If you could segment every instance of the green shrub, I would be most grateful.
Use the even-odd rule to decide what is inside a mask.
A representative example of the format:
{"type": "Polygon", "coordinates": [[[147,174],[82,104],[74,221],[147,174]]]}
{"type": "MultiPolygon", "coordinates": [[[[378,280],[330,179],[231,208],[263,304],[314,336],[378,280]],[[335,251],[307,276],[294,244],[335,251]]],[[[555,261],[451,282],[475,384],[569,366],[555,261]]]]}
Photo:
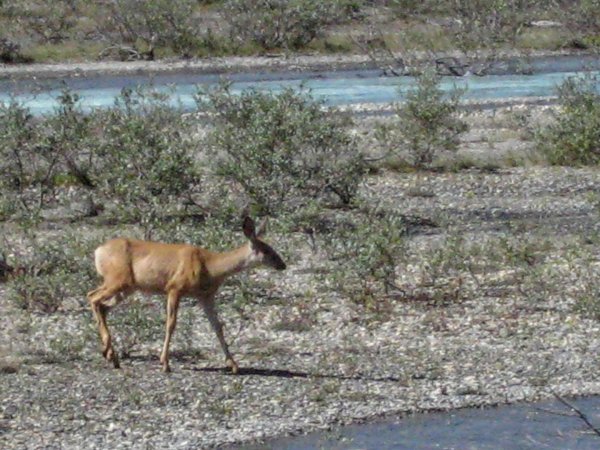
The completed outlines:
{"type": "Polygon", "coordinates": [[[118,44],[125,44],[131,46],[139,55],[148,59],[154,59],[156,47],[164,47],[171,48],[177,55],[192,57],[200,42],[198,27],[193,21],[194,7],[198,4],[197,0],[180,0],[176,1],[164,0],[117,0],[110,3],[110,10],[107,16],[107,21],[102,25],[107,29],[102,29],[103,34],[110,38],[115,31],[120,37],[118,44]]]}
{"type": "Polygon", "coordinates": [[[328,199],[347,205],[352,201],[364,172],[363,159],[347,130],[347,119],[322,109],[322,105],[307,95],[288,89],[278,94],[264,93],[250,90],[234,96],[226,87],[220,90],[211,91],[197,99],[202,107],[207,108],[214,113],[215,127],[208,139],[209,147],[213,155],[212,161],[217,174],[238,185],[261,212],[271,214],[294,211],[315,199],[322,200],[328,199]]]}
{"type": "Polygon", "coordinates": [[[36,121],[28,109],[15,102],[0,105],[0,188],[2,192],[0,199],[0,217],[6,218],[14,214],[36,215],[52,196],[52,180],[57,171],[57,159],[43,144],[45,137],[38,121],[36,121]]]}
{"type": "Polygon", "coordinates": [[[61,238],[55,237],[43,241],[33,234],[28,234],[29,248],[28,254],[17,261],[20,269],[17,275],[9,280],[7,284],[7,298],[21,309],[50,313],[54,312],[62,306],[65,299],[71,297],[77,297],[81,303],[85,304],[85,294],[95,282],[96,277],[92,259],[93,251],[98,242],[75,235],[61,238]]]}
{"type": "Polygon", "coordinates": [[[0,107],[0,176],[0,186],[7,197],[3,200],[13,203],[9,210],[0,206],[8,216],[17,212],[33,215],[53,201],[56,185],[65,183],[81,185],[90,188],[93,184],[89,174],[93,169],[93,151],[91,147],[94,139],[91,117],[82,113],[77,106],[78,96],[65,89],[58,98],[59,104],[54,113],[43,119],[34,119],[28,109],[14,102],[0,107]]]}
{"type": "Polygon", "coordinates": [[[74,0],[6,0],[0,7],[3,8],[6,15],[20,30],[33,36],[41,43],[48,43],[57,44],[73,37],[72,33],[77,21],[76,9],[74,0]]]}
{"type": "Polygon", "coordinates": [[[0,63],[24,63],[31,62],[30,59],[22,55],[21,50],[21,46],[10,39],[2,37],[0,37],[0,63]]]}
{"type": "Polygon", "coordinates": [[[2,216],[10,215],[15,210],[18,197],[27,187],[33,183],[33,175],[36,171],[33,167],[37,161],[31,160],[31,152],[28,151],[35,132],[35,128],[29,110],[14,102],[0,104],[0,189],[3,193],[1,201],[2,216]]]}
{"type": "MultiPolygon", "coordinates": [[[[600,34],[592,34],[583,37],[582,40],[584,44],[585,45],[597,51],[600,47],[600,34]]],[[[1,58],[1,52],[0,54],[0,60],[1,58]]]]}
{"type": "Polygon", "coordinates": [[[335,275],[337,289],[343,292],[357,302],[370,309],[377,310],[389,291],[395,288],[395,272],[404,247],[405,223],[401,215],[390,211],[375,210],[368,208],[349,226],[343,226],[332,231],[325,240],[325,247],[330,259],[337,264],[335,275]]]}
{"type": "Polygon", "coordinates": [[[460,48],[464,50],[475,48],[490,47],[494,48],[499,43],[507,41],[514,45],[517,37],[532,15],[540,12],[535,10],[535,3],[530,0],[456,0],[450,5],[451,13],[456,19],[454,30],[455,38],[460,48]]]}
{"type": "Polygon", "coordinates": [[[590,31],[594,33],[600,32],[600,3],[596,0],[579,0],[568,8],[562,10],[563,18],[569,20],[572,28],[578,31],[590,31]]]}
{"type": "Polygon", "coordinates": [[[324,2],[317,0],[262,0],[251,2],[243,0],[228,0],[224,6],[223,16],[229,23],[233,39],[242,42],[249,40],[254,42],[264,49],[275,49],[279,48],[296,49],[304,47],[323,32],[326,25],[336,22],[361,8],[358,1],[339,0],[324,2]]]}
{"type": "Polygon", "coordinates": [[[554,276],[551,281],[552,286],[562,286],[555,280],[562,278],[570,288],[565,291],[560,291],[561,295],[566,296],[571,303],[574,312],[585,318],[600,321],[600,268],[598,259],[595,249],[598,244],[598,237],[595,233],[589,236],[587,235],[570,247],[563,258],[566,263],[560,272],[559,276],[554,276]]]}
{"type": "Polygon", "coordinates": [[[391,156],[405,159],[407,164],[418,169],[430,169],[435,158],[443,151],[455,152],[458,148],[460,135],[466,131],[468,127],[466,123],[457,116],[459,104],[463,91],[455,88],[448,95],[440,89],[440,77],[431,71],[427,71],[417,77],[417,86],[406,94],[406,101],[396,106],[393,124],[379,127],[376,136],[379,142],[391,156]]]}
{"type": "Polygon", "coordinates": [[[546,157],[550,164],[559,165],[595,165],[600,163],[600,95],[598,91],[598,81],[596,77],[589,75],[567,78],[558,89],[560,111],[556,114],[554,122],[537,132],[536,137],[537,147],[546,157]]]}
{"type": "Polygon", "coordinates": [[[54,113],[45,120],[39,124],[40,134],[40,139],[37,145],[38,150],[49,166],[53,166],[52,180],[69,178],[76,183],[89,188],[93,187],[90,172],[94,170],[93,164],[94,160],[93,145],[96,138],[92,124],[93,116],[82,112],[78,106],[79,95],[65,88],[57,99],[59,104],[54,113]]]}
{"type": "Polygon", "coordinates": [[[96,148],[96,167],[91,177],[98,192],[105,197],[114,201],[122,220],[139,220],[150,228],[169,207],[177,205],[200,181],[192,155],[193,143],[181,120],[181,111],[175,107],[168,106],[166,97],[153,91],[141,89],[133,90],[125,88],[117,99],[114,107],[106,111],[97,111],[93,123],[103,130],[96,148]]]}
{"type": "Polygon", "coordinates": [[[152,239],[169,242],[184,242],[195,245],[215,251],[224,251],[229,250],[243,242],[238,232],[240,231],[240,224],[239,211],[235,211],[238,214],[224,215],[215,214],[204,217],[201,221],[195,220],[188,220],[185,216],[168,220],[162,220],[153,231],[152,239]]]}
{"type": "Polygon", "coordinates": [[[180,108],[168,106],[166,97],[151,90],[139,88],[135,90],[125,89],[112,108],[85,113],[79,108],[77,95],[65,90],[59,98],[59,105],[54,114],[35,120],[28,110],[16,104],[0,105],[0,186],[5,194],[0,205],[0,216],[8,217],[18,212],[34,215],[53,201],[55,192],[64,184],[74,185],[93,190],[99,201],[106,201],[116,209],[122,221],[141,220],[147,231],[158,222],[158,218],[183,202],[200,182],[192,154],[193,142],[188,129],[182,121],[180,108]]]}

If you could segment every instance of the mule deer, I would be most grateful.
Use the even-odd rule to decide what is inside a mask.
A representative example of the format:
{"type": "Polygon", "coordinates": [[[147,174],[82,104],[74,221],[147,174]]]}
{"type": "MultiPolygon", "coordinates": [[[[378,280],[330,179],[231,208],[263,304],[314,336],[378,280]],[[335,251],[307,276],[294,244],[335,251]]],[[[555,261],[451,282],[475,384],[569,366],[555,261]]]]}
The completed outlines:
{"type": "Polygon", "coordinates": [[[287,266],[277,252],[260,238],[264,231],[265,222],[257,232],[253,219],[246,217],[243,223],[243,232],[249,242],[231,251],[220,253],[185,244],[171,244],[120,238],[109,240],[95,250],[95,265],[98,272],[103,278],[103,283],[96,289],[87,294],[92,309],[98,325],[103,348],[103,357],[112,362],[115,368],[119,368],[119,359],[112,345],[111,336],[106,323],[106,317],[111,299],[118,303],[134,291],[150,293],[167,293],[166,335],[160,358],[163,371],[169,372],[169,345],[175,328],[180,297],[193,297],[198,299],[203,308],[210,323],[216,334],[226,358],[226,363],[234,374],[238,372],[238,366],[231,355],[223,334],[222,326],[215,309],[214,298],[219,288],[228,277],[240,271],[260,265],[264,265],[279,270],[284,270],[287,266]]]}

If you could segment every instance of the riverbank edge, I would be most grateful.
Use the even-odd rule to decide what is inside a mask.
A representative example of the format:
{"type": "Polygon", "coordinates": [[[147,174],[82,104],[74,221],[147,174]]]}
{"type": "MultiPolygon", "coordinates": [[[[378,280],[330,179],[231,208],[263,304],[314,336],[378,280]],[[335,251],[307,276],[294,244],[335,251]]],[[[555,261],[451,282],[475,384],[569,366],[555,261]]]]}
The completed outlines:
{"type": "MultiPolygon", "coordinates": [[[[78,62],[70,62],[46,64],[0,64],[0,79],[12,79],[35,78],[48,79],[68,77],[87,77],[105,75],[164,74],[186,73],[209,74],[259,72],[312,72],[346,70],[359,70],[378,69],[376,62],[367,55],[354,54],[348,55],[294,55],[277,54],[266,56],[236,57],[212,57],[200,59],[181,60],[167,59],[155,61],[136,61],[122,62],[118,61],[78,62]]],[[[499,61],[517,57],[529,59],[568,56],[589,56],[590,52],[567,50],[550,52],[529,52],[505,51],[492,56],[499,61]]],[[[415,54],[414,59],[416,65],[430,62],[434,59],[451,57],[477,60],[489,58],[489,54],[466,55],[460,52],[451,52],[434,56],[421,53],[415,54]]],[[[402,55],[396,55],[398,59],[402,55]]]]}
{"type": "MultiPolygon", "coordinates": [[[[486,410],[498,408],[507,408],[521,406],[527,406],[534,410],[542,405],[555,400],[566,401],[572,405],[582,400],[596,398],[600,400],[600,390],[596,388],[589,392],[581,393],[573,393],[567,390],[563,395],[551,388],[549,391],[538,397],[510,400],[491,401],[483,404],[469,404],[448,408],[431,408],[421,410],[417,409],[393,411],[357,419],[347,423],[346,422],[304,432],[269,436],[262,439],[254,439],[246,441],[241,441],[231,444],[217,447],[223,450],[255,450],[260,446],[266,446],[266,448],[274,448],[274,444],[280,445],[290,442],[299,437],[309,437],[313,435],[320,435],[323,439],[341,432],[341,428],[382,424],[395,424],[400,426],[402,421],[413,416],[433,414],[450,414],[468,410],[486,410]]],[[[590,426],[574,411],[570,414],[548,410],[539,409],[540,412],[563,415],[581,420],[582,430],[590,430],[590,426]]],[[[580,412],[587,417],[588,413],[585,409],[580,412]]],[[[592,426],[597,425],[593,422],[592,426]]],[[[599,384],[594,382],[590,384],[599,384]]]]}

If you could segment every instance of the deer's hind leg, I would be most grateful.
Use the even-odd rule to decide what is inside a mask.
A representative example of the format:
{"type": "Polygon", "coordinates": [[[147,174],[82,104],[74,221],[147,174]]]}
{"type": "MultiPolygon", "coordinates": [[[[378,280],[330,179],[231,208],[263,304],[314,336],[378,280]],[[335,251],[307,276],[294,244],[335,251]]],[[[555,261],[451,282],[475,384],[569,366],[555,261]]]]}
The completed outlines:
{"type": "Polygon", "coordinates": [[[177,316],[180,298],[180,292],[176,290],[172,290],[168,292],[167,307],[167,314],[165,334],[165,338],[162,352],[161,353],[160,360],[163,372],[170,372],[169,359],[169,348],[171,339],[176,326],[177,316]]]}
{"type": "Polygon", "coordinates": [[[120,367],[119,359],[112,345],[112,340],[110,332],[107,325],[107,314],[110,308],[106,303],[113,298],[115,299],[115,305],[121,302],[129,292],[127,285],[115,285],[109,286],[106,282],[98,288],[88,293],[88,299],[98,325],[99,332],[103,347],[102,354],[107,360],[112,362],[115,369],[120,367]]]}

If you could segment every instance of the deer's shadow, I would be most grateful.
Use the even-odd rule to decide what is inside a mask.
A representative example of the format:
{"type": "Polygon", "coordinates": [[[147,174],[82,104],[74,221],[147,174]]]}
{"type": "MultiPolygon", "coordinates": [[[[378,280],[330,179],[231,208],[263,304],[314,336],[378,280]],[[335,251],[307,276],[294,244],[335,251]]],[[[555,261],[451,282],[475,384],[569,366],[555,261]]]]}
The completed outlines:
{"type": "MultiPolygon", "coordinates": [[[[361,381],[403,383],[408,381],[404,378],[393,376],[382,376],[380,377],[361,374],[346,375],[337,373],[325,373],[272,368],[244,367],[240,367],[238,373],[234,375],[228,367],[200,367],[193,365],[197,362],[198,354],[191,354],[179,353],[176,359],[172,358],[172,362],[177,361],[184,364],[173,368],[179,370],[204,373],[215,373],[232,376],[250,376],[284,378],[321,379],[329,379],[361,381]]],[[[148,354],[146,355],[128,355],[122,358],[122,360],[154,362],[158,362],[158,356],[148,354]]],[[[175,356],[173,352],[170,356],[175,356]]]]}
{"type": "Polygon", "coordinates": [[[347,375],[331,373],[325,373],[298,371],[283,369],[276,369],[249,367],[240,367],[237,374],[233,375],[229,368],[205,367],[193,367],[187,370],[196,372],[217,373],[221,373],[236,376],[254,376],[284,378],[302,378],[307,379],[311,378],[365,381],[404,383],[406,380],[399,377],[390,376],[380,377],[374,377],[360,374],[354,375],[347,375]]]}

